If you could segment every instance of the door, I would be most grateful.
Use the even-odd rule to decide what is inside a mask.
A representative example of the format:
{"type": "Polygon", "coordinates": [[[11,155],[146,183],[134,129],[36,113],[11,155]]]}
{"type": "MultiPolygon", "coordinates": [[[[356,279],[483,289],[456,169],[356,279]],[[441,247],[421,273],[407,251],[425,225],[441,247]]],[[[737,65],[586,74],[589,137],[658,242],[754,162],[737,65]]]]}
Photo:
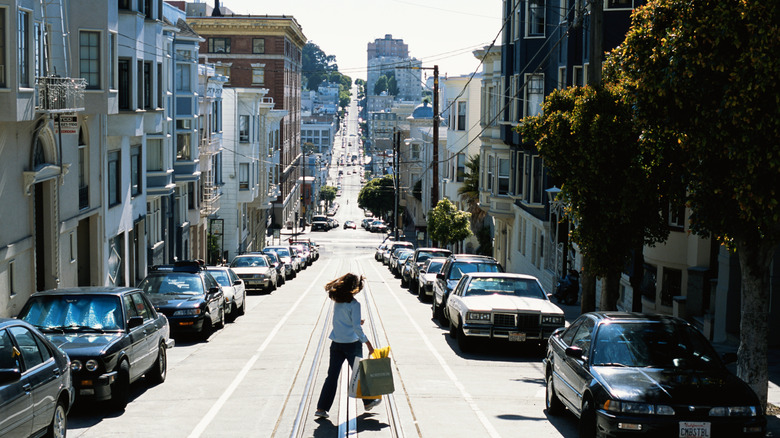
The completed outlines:
{"type": "Polygon", "coordinates": [[[142,295],[140,291],[130,294],[138,315],[143,318],[143,322],[142,329],[144,337],[139,345],[139,349],[136,353],[139,357],[138,363],[141,364],[136,371],[140,374],[146,372],[154,363],[156,359],[159,342],[158,328],[155,325],[155,320],[151,305],[142,295]]]}
{"type": "MultiPolygon", "coordinates": [[[[127,331],[128,345],[126,352],[130,363],[130,380],[132,381],[142,374],[144,370],[142,361],[145,348],[145,328],[143,324],[127,331]]],[[[123,295],[121,298],[126,315],[125,328],[132,317],[142,316],[138,311],[130,295],[123,295]]]]}
{"type": "Polygon", "coordinates": [[[36,432],[48,426],[51,422],[61,386],[61,371],[48,348],[40,338],[26,327],[20,326],[13,326],[8,329],[21,353],[24,369],[24,378],[32,393],[33,413],[32,431],[36,432]]]}
{"type": "MultiPolygon", "coordinates": [[[[579,347],[582,351],[582,359],[573,358],[562,354],[559,371],[560,377],[564,384],[558,387],[562,394],[576,409],[580,409],[582,402],[582,396],[585,388],[589,381],[587,368],[589,361],[591,341],[595,325],[595,321],[589,318],[584,318],[582,322],[570,338],[571,340],[566,346],[579,347]]],[[[569,339],[565,334],[564,338],[569,339]]]]}
{"type": "MultiPolygon", "coordinates": [[[[32,433],[33,413],[33,396],[26,377],[22,375],[20,379],[8,381],[0,381],[0,437],[27,437],[32,433]]],[[[6,372],[13,369],[21,370],[21,365],[18,354],[18,350],[12,343],[10,335],[6,330],[0,330],[0,370],[6,372]]]]}

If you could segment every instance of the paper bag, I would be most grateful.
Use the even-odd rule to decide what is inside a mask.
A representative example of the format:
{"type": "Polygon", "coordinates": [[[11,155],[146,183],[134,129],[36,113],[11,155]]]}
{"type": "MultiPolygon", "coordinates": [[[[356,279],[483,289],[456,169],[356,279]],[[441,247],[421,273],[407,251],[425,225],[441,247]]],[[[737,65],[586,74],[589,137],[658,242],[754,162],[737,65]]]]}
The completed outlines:
{"type": "Polygon", "coordinates": [[[391,362],[389,357],[361,360],[360,365],[359,380],[361,392],[363,396],[375,396],[394,392],[394,386],[391,362]]]}
{"type": "Polygon", "coordinates": [[[361,369],[360,363],[362,358],[356,357],[352,367],[352,371],[349,383],[349,390],[348,395],[353,398],[370,399],[381,399],[381,396],[366,396],[362,394],[360,381],[361,369]]]}

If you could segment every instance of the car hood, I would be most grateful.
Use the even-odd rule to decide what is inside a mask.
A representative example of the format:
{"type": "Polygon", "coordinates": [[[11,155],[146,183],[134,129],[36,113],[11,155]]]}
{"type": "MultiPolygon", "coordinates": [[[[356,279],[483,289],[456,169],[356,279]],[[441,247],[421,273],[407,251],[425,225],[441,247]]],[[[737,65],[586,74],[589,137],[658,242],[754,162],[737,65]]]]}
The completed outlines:
{"type": "Polygon", "coordinates": [[[272,268],[270,267],[232,267],[233,271],[238,275],[245,274],[268,274],[272,268]]]}
{"type": "Polygon", "coordinates": [[[746,405],[755,405],[759,402],[751,389],[743,382],[725,369],[699,370],[686,370],[658,368],[629,368],[605,366],[593,366],[592,371],[594,376],[613,398],[620,400],[664,404],[707,405],[718,405],[720,401],[731,406],[746,405]]]}
{"type": "Polygon", "coordinates": [[[492,295],[465,297],[463,300],[469,310],[484,311],[505,311],[509,312],[526,311],[538,311],[545,314],[558,314],[563,315],[563,311],[559,307],[547,300],[539,298],[520,297],[496,294],[492,295]]]}
{"type": "Polygon", "coordinates": [[[437,273],[426,273],[421,275],[421,278],[423,282],[435,282],[437,273]]]}
{"type": "Polygon", "coordinates": [[[169,294],[147,294],[155,308],[192,308],[196,304],[198,304],[204,301],[204,295],[191,295],[169,294]]]}
{"type": "Polygon", "coordinates": [[[73,333],[57,334],[47,333],[46,335],[49,340],[67,353],[72,357],[97,356],[102,354],[114,343],[120,340],[126,334],[122,333],[107,333],[103,334],[91,333],[73,333]]]}

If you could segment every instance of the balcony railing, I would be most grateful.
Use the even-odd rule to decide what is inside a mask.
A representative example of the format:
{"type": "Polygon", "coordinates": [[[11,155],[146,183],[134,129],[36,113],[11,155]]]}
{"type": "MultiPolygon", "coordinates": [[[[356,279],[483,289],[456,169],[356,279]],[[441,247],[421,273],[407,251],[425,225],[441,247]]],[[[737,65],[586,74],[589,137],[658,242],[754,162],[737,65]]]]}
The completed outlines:
{"type": "Polygon", "coordinates": [[[220,206],[219,200],[221,196],[221,192],[220,187],[214,184],[214,177],[211,172],[207,172],[202,175],[203,179],[203,186],[201,208],[201,214],[204,216],[208,216],[214,214],[219,210],[220,206]]]}
{"type": "Polygon", "coordinates": [[[199,152],[200,155],[213,155],[217,154],[220,150],[221,143],[219,138],[205,138],[201,139],[201,142],[199,152]]]}
{"type": "Polygon", "coordinates": [[[36,83],[38,110],[53,113],[78,112],[84,110],[84,94],[87,83],[85,79],[79,78],[43,77],[36,77],[36,83]]]}

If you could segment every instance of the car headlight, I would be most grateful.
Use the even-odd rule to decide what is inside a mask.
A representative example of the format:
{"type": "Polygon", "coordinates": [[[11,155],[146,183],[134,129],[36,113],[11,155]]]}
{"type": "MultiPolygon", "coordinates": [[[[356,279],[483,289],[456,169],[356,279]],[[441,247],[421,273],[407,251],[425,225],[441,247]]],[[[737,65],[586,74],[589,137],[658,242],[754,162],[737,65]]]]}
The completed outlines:
{"type": "Polygon", "coordinates": [[[467,312],[466,317],[467,320],[485,322],[489,322],[491,318],[491,314],[490,313],[480,312],[467,312]]]}
{"type": "Polygon", "coordinates": [[[79,372],[83,367],[83,365],[81,361],[74,359],[71,363],[71,371],[75,372],[79,372]]]}
{"type": "Polygon", "coordinates": [[[604,404],[604,409],[611,412],[617,412],[631,414],[654,415],[674,415],[674,410],[672,407],[665,405],[657,405],[644,403],[630,402],[626,402],[614,400],[607,400],[604,404]]]}
{"type": "Polygon", "coordinates": [[[86,362],[85,367],[87,371],[93,372],[97,370],[98,368],[98,363],[95,359],[91,359],[86,362]]]}
{"type": "Polygon", "coordinates": [[[565,317],[560,315],[543,315],[542,318],[542,323],[545,324],[552,324],[561,326],[565,325],[565,317]]]}
{"type": "Polygon", "coordinates": [[[200,315],[202,311],[201,310],[200,308],[195,308],[191,309],[188,309],[178,310],[173,313],[173,316],[195,316],[200,315]]]}
{"type": "Polygon", "coordinates": [[[757,416],[758,409],[754,406],[733,406],[729,407],[714,407],[710,409],[709,414],[711,416],[721,417],[730,416],[749,416],[753,417],[757,416]]]}

